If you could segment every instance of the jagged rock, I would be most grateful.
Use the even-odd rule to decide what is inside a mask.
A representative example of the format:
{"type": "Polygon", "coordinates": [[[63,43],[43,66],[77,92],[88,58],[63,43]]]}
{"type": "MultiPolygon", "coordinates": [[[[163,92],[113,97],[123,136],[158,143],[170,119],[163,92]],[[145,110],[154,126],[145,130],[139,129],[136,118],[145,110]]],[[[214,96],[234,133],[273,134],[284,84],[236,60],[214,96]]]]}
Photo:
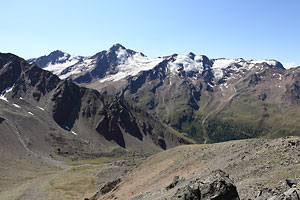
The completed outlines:
{"type": "Polygon", "coordinates": [[[189,200],[238,200],[240,199],[236,189],[236,187],[233,183],[233,182],[226,173],[220,170],[217,170],[212,172],[209,176],[203,179],[197,179],[193,181],[192,181],[186,186],[177,190],[176,194],[174,195],[172,199],[189,200]]]}
{"type": "Polygon", "coordinates": [[[172,183],[166,187],[166,191],[167,190],[174,188],[179,182],[183,180],[184,179],[179,179],[179,176],[175,176],[173,179],[172,183]]]}
{"type": "Polygon", "coordinates": [[[100,190],[100,191],[102,195],[107,193],[114,189],[121,181],[121,179],[119,178],[111,182],[106,183],[100,190]]]}
{"type": "Polygon", "coordinates": [[[99,190],[101,191],[98,191],[95,195],[90,198],[85,198],[85,200],[96,200],[98,199],[100,195],[102,195],[106,194],[116,188],[116,187],[121,181],[121,179],[119,178],[115,180],[107,183],[99,190]]]}
{"type": "Polygon", "coordinates": [[[297,185],[297,181],[296,180],[286,179],[286,184],[290,187],[294,187],[292,186],[297,185]]]}
{"type": "MultiPolygon", "coordinates": [[[[276,193],[272,190],[267,188],[260,191],[258,195],[255,199],[256,200],[300,200],[300,191],[298,188],[294,187],[291,188],[290,187],[287,191],[277,194],[279,193],[276,193]]],[[[294,184],[293,186],[295,186],[294,184]]]]}

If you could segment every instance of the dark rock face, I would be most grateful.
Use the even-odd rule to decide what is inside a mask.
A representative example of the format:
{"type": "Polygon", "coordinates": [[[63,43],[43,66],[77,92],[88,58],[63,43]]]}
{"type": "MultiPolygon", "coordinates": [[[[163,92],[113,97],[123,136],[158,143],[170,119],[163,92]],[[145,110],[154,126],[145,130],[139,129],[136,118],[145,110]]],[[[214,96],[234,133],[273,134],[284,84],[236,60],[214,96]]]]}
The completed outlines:
{"type": "Polygon", "coordinates": [[[80,110],[81,104],[81,96],[80,89],[78,86],[67,81],[63,81],[55,90],[55,92],[52,97],[52,101],[55,102],[53,110],[53,117],[56,122],[62,127],[67,127],[71,129],[76,119],[78,119],[78,114],[80,110]]]}
{"type": "Polygon", "coordinates": [[[103,186],[100,190],[100,191],[102,195],[107,193],[114,189],[121,181],[120,177],[119,179],[117,179],[111,182],[109,182],[103,186]]]}
{"type": "Polygon", "coordinates": [[[12,97],[17,97],[25,95],[32,97],[38,102],[40,98],[54,89],[60,81],[58,77],[50,72],[41,69],[35,66],[30,65],[24,60],[12,54],[0,54],[0,92],[7,88],[14,87],[12,91],[12,97]]]}
{"type": "Polygon", "coordinates": [[[11,54],[2,54],[1,52],[0,57],[0,78],[1,82],[0,87],[0,92],[1,92],[7,88],[12,86],[16,81],[19,77],[21,73],[21,66],[26,63],[25,61],[11,54]]]}
{"type": "Polygon", "coordinates": [[[220,170],[216,170],[218,171],[213,171],[209,176],[203,179],[197,179],[193,181],[192,181],[186,186],[182,188],[178,189],[178,190],[173,198],[173,199],[188,200],[238,200],[240,199],[235,186],[232,181],[227,174],[220,170]]]}
{"type": "Polygon", "coordinates": [[[0,125],[5,119],[1,117],[0,117],[0,125]]]}
{"type": "Polygon", "coordinates": [[[121,130],[118,124],[117,118],[110,116],[107,113],[103,120],[100,121],[96,129],[97,131],[98,132],[104,136],[107,140],[112,141],[112,140],[122,147],[125,148],[125,143],[123,135],[121,130]]]}
{"type": "MultiPolygon", "coordinates": [[[[161,149],[165,149],[176,146],[183,143],[190,143],[183,139],[174,135],[159,121],[144,111],[131,105],[125,101],[113,96],[98,93],[98,91],[81,87],[70,81],[66,80],[60,80],[57,76],[34,65],[30,65],[24,60],[12,54],[0,54],[0,94],[5,93],[5,97],[11,102],[22,100],[32,106],[37,107],[42,106],[43,111],[47,112],[55,123],[65,130],[74,132],[72,128],[80,127],[87,135],[95,134],[98,140],[103,140],[103,137],[99,137],[99,133],[108,141],[114,142],[124,148],[134,148],[132,144],[129,145],[125,144],[124,134],[128,134],[136,138],[139,145],[146,140],[161,149]],[[11,88],[8,93],[4,92],[11,88]]],[[[123,47],[117,46],[118,49],[123,47]]]]}

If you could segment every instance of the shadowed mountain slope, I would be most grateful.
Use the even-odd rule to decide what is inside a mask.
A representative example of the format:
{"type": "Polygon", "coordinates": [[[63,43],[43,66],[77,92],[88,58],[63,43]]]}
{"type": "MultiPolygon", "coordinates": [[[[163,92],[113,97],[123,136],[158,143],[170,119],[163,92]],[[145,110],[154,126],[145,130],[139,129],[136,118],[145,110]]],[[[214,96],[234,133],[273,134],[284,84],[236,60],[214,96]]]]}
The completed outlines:
{"type": "MultiPolygon", "coordinates": [[[[6,136],[18,137],[20,145],[24,147],[27,151],[32,152],[38,156],[49,156],[49,154],[75,157],[80,156],[93,156],[103,154],[119,148],[127,151],[135,151],[145,153],[151,153],[189,142],[174,131],[166,127],[157,119],[140,109],[117,97],[100,94],[98,91],[81,87],[71,82],[65,80],[61,80],[55,75],[36,66],[28,64],[26,61],[12,54],[0,54],[0,87],[1,92],[0,101],[1,106],[0,113],[2,127],[0,135],[7,134],[7,127],[13,133],[6,136]]],[[[8,143],[0,148],[11,145],[8,143]]]]}

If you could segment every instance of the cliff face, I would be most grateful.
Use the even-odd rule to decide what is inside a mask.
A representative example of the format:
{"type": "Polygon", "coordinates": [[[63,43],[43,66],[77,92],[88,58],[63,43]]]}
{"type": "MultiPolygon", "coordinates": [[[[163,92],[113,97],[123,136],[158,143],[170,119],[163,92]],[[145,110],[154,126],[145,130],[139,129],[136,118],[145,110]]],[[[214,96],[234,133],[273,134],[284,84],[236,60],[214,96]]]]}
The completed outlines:
{"type": "Polygon", "coordinates": [[[26,145],[30,142],[34,152],[34,146],[39,146],[39,151],[46,153],[49,151],[58,153],[64,155],[86,154],[89,152],[92,154],[104,152],[116,148],[123,148],[129,151],[148,152],[153,152],[190,142],[179,135],[175,135],[158,120],[140,109],[116,97],[98,93],[98,91],[81,87],[69,81],[61,80],[55,75],[36,66],[28,64],[26,61],[12,54],[0,54],[0,76],[1,96],[0,103],[2,104],[0,112],[1,119],[9,121],[17,128],[24,139],[26,145]],[[23,124],[19,119],[25,121],[33,120],[27,124],[23,124]],[[32,131],[30,133],[26,126],[30,126],[32,131]],[[45,145],[45,151],[41,148],[45,145]],[[81,145],[85,143],[89,145],[81,145]]]}

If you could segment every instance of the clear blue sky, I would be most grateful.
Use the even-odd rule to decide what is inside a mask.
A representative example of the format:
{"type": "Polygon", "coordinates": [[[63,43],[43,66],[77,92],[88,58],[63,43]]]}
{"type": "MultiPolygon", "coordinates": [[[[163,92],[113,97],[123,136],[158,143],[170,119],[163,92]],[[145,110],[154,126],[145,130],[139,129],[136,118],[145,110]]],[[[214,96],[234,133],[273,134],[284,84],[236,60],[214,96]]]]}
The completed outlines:
{"type": "Polygon", "coordinates": [[[185,53],[192,52],[206,55],[211,58],[224,57],[228,58],[263,59],[276,59],[284,63],[296,63],[300,66],[300,0],[169,0],[56,0],[0,0],[1,5],[0,52],[11,52],[25,58],[36,57],[47,54],[57,49],[76,55],[92,55],[99,51],[107,49],[115,43],[121,43],[126,47],[143,53],[151,57],[169,55],[175,53],[185,53]]]}

